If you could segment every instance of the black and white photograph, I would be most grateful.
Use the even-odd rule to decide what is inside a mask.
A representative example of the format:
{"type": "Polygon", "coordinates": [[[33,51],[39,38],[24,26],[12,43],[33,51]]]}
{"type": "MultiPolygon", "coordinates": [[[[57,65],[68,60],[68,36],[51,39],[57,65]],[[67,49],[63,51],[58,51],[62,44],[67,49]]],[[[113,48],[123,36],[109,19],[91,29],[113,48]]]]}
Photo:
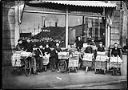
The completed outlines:
{"type": "Polygon", "coordinates": [[[128,40],[128,0],[120,1],[103,1],[81,0],[31,0],[1,0],[2,8],[2,58],[1,62],[2,64],[2,79],[2,89],[118,89],[127,90],[127,80],[128,40]]]}

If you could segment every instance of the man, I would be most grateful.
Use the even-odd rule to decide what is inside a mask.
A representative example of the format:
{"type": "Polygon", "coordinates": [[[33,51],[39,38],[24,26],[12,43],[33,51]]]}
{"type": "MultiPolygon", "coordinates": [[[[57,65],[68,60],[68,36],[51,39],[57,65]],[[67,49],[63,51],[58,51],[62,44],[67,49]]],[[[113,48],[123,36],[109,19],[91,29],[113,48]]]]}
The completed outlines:
{"type": "Polygon", "coordinates": [[[126,39],[126,44],[123,48],[123,52],[126,53],[124,52],[128,53],[128,39],[126,39]]]}
{"type": "Polygon", "coordinates": [[[58,63],[59,62],[58,59],[58,52],[62,51],[60,47],[58,42],[57,42],[55,47],[53,51],[51,53],[51,63],[52,69],[57,69],[58,63]]]}
{"type": "Polygon", "coordinates": [[[98,47],[97,51],[104,52],[105,50],[102,42],[100,42],[98,47]]]}
{"type": "Polygon", "coordinates": [[[121,56],[121,49],[118,48],[118,44],[116,43],[114,43],[114,48],[112,48],[111,55],[115,57],[119,56],[120,58],[121,56]]]}
{"type": "Polygon", "coordinates": [[[39,62],[40,60],[39,67],[40,71],[42,71],[43,65],[43,56],[45,55],[44,52],[44,47],[41,45],[40,44],[38,51],[39,49],[39,60],[40,58],[39,62]]]}
{"type": "Polygon", "coordinates": [[[45,71],[47,71],[47,69],[49,66],[49,59],[51,52],[51,50],[48,44],[46,44],[46,46],[44,50],[44,53],[45,59],[43,63],[43,64],[45,67],[45,71]]]}
{"type": "MultiPolygon", "coordinates": [[[[41,61],[40,63],[39,53],[40,55],[38,48],[37,50],[37,46],[35,44],[33,47],[33,52],[32,50],[33,56],[36,60],[36,66],[35,66],[36,70],[36,74],[38,74],[37,71],[40,72],[41,70],[40,65],[41,61]]],[[[35,65],[35,63],[33,64],[35,65]]]]}
{"type": "Polygon", "coordinates": [[[30,38],[26,40],[28,41],[27,42],[25,46],[27,48],[25,48],[27,52],[32,52],[33,50],[33,43],[32,43],[30,38]]]}
{"type": "Polygon", "coordinates": [[[78,37],[75,41],[77,50],[80,51],[83,46],[83,40],[82,42],[81,37],[78,37]]]}
{"type": "Polygon", "coordinates": [[[93,53],[93,49],[89,43],[88,44],[88,45],[84,51],[86,53],[93,53]]]}
{"type": "Polygon", "coordinates": [[[16,47],[16,50],[19,51],[23,50],[24,48],[23,43],[21,39],[20,40],[19,38],[18,43],[16,47]]]}

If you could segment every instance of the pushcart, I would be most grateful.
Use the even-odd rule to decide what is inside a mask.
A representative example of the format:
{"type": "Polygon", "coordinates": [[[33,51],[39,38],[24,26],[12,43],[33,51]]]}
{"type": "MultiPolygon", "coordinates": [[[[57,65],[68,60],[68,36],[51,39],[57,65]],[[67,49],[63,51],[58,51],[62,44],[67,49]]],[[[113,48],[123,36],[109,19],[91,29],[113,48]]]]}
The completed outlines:
{"type": "Polygon", "coordinates": [[[58,55],[59,62],[58,63],[58,69],[60,72],[64,72],[68,70],[67,69],[68,61],[66,60],[69,60],[69,52],[59,52],[58,55]]]}
{"type": "Polygon", "coordinates": [[[104,74],[106,74],[107,68],[107,64],[108,56],[104,54],[106,53],[104,52],[97,52],[97,56],[95,62],[95,74],[97,74],[97,70],[103,70],[104,72],[104,74]]]}
{"type": "Polygon", "coordinates": [[[13,70],[20,69],[18,70],[23,70],[26,76],[29,76],[31,74],[31,70],[33,67],[33,62],[31,61],[35,61],[34,57],[32,57],[32,53],[30,52],[20,51],[16,51],[12,56],[12,60],[11,58],[13,70]]]}
{"type": "Polygon", "coordinates": [[[67,72],[70,72],[71,69],[75,70],[75,72],[77,72],[79,67],[79,57],[80,53],[76,51],[77,52],[73,52],[69,57],[68,69],[69,71],[67,72]]]}
{"type": "Polygon", "coordinates": [[[117,75],[117,74],[121,75],[121,67],[122,61],[120,57],[110,57],[109,66],[109,71],[113,72],[112,73],[112,75],[117,75]]]}
{"type": "Polygon", "coordinates": [[[86,72],[87,72],[89,67],[92,67],[92,61],[94,58],[94,54],[92,53],[84,53],[83,56],[82,61],[83,59],[83,65],[81,65],[86,67],[86,72]]]}

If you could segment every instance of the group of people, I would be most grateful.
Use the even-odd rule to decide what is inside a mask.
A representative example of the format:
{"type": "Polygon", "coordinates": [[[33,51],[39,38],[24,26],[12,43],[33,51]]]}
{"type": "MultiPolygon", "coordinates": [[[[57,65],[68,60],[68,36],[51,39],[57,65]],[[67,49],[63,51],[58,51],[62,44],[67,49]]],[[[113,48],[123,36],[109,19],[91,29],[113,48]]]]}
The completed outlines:
{"type": "MultiPolygon", "coordinates": [[[[97,56],[97,52],[106,52],[106,55],[109,57],[120,57],[121,59],[123,49],[120,47],[119,48],[117,43],[114,43],[114,47],[111,48],[110,46],[108,50],[106,50],[103,44],[103,42],[99,42],[99,43],[97,46],[94,41],[95,40],[90,40],[88,41],[86,46],[84,46],[84,44],[82,43],[84,43],[81,38],[82,37],[78,37],[76,40],[76,47],[78,51],[86,53],[90,53],[94,55],[94,59],[92,61],[92,65],[91,70],[94,70],[95,66],[95,61],[97,56]]],[[[82,66],[82,61],[80,58],[80,62],[82,66]]]]}
{"type": "Polygon", "coordinates": [[[21,39],[18,40],[18,43],[16,47],[16,51],[22,51],[31,52],[36,61],[35,67],[36,69],[34,70],[37,70],[33,73],[37,74],[39,72],[43,71],[47,71],[47,68],[52,69],[52,71],[56,71],[54,70],[57,69],[58,58],[58,54],[57,53],[61,51],[61,49],[59,45],[59,42],[56,43],[54,48],[55,49],[51,50],[48,43],[44,44],[46,45],[39,44],[41,45],[37,45],[37,44],[32,42],[30,38],[26,40],[26,42],[21,39]],[[44,64],[43,63],[43,57],[47,55],[49,55],[49,58],[48,63],[44,64]]]}
{"type": "MultiPolygon", "coordinates": [[[[18,40],[18,43],[16,47],[16,50],[19,51],[23,50],[24,51],[33,53],[33,55],[36,60],[36,64],[37,70],[36,68],[36,73],[39,72],[43,71],[47,71],[47,68],[52,69],[50,70],[54,71],[58,69],[57,65],[58,66],[59,59],[58,58],[58,52],[60,52],[63,50],[60,47],[59,43],[58,42],[56,43],[54,48],[52,49],[54,50],[51,50],[49,44],[47,43],[44,45],[42,45],[42,42],[40,45],[36,45],[36,43],[33,43],[30,38],[28,39],[25,41],[24,41],[21,39],[18,40]],[[44,55],[49,55],[49,63],[47,64],[43,64],[43,56],[46,56],[44,55]]],[[[104,52],[105,50],[104,46],[102,42],[100,42],[98,47],[97,48],[94,42],[94,40],[91,41],[87,43],[87,47],[85,49],[83,45],[84,43],[81,39],[81,37],[78,37],[78,39],[76,39],[75,44],[77,51],[81,52],[83,49],[83,52],[88,53],[94,53],[94,57],[96,60],[97,52],[97,51],[104,52]]],[[[111,53],[110,51],[111,55],[116,57],[117,56],[121,56],[121,49],[118,48],[118,44],[116,43],[115,42],[114,47],[111,51],[111,53]]],[[[80,60],[80,64],[82,62],[80,58],[79,62],[80,60]]]]}
{"type": "MultiPolygon", "coordinates": [[[[97,47],[96,45],[94,41],[95,40],[92,40],[87,42],[87,46],[88,47],[84,48],[84,52],[87,53],[94,53],[95,57],[96,56],[96,52],[99,51],[100,52],[104,52],[105,50],[105,46],[104,48],[103,42],[99,42],[99,44],[97,47]]],[[[118,56],[121,57],[121,55],[122,49],[118,47],[118,44],[116,43],[114,43],[114,47],[112,49],[111,47],[110,54],[112,56],[116,56],[114,57],[118,56]]],[[[83,47],[83,43],[84,43],[81,38],[82,37],[77,37],[76,42],[75,40],[76,44],[76,47],[79,52],[83,47]]]]}

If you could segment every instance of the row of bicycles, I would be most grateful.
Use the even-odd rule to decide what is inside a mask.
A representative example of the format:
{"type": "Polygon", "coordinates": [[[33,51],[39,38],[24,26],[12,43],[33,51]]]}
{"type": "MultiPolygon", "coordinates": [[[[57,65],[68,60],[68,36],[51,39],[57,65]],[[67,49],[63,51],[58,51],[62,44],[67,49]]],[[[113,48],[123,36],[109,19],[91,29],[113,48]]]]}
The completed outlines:
{"type": "MultiPolygon", "coordinates": [[[[98,70],[102,70],[104,71],[104,75],[107,71],[112,71],[112,75],[114,75],[118,73],[121,75],[121,68],[120,70],[122,62],[122,61],[120,57],[108,57],[105,52],[97,52],[97,56],[95,60],[94,58],[94,54],[92,53],[86,53],[75,51],[71,52],[71,53],[68,51],[61,51],[63,52],[59,52],[58,55],[59,62],[57,67],[60,72],[71,72],[69,71],[74,70],[76,73],[79,69],[81,64],[83,66],[81,67],[86,67],[86,73],[88,70],[88,68],[93,67],[94,67],[95,74],[96,74],[98,70]],[[79,62],[81,58],[82,62],[82,63],[79,62]]],[[[12,64],[13,68],[20,69],[22,69],[24,72],[26,76],[32,75],[31,74],[31,73],[35,73],[36,72],[36,68],[34,64],[35,64],[36,60],[33,56],[34,55],[30,52],[20,51],[16,51],[12,56],[12,64]]],[[[41,58],[43,58],[43,65],[48,65],[49,61],[49,56],[45,56],[41,58]]]]}

